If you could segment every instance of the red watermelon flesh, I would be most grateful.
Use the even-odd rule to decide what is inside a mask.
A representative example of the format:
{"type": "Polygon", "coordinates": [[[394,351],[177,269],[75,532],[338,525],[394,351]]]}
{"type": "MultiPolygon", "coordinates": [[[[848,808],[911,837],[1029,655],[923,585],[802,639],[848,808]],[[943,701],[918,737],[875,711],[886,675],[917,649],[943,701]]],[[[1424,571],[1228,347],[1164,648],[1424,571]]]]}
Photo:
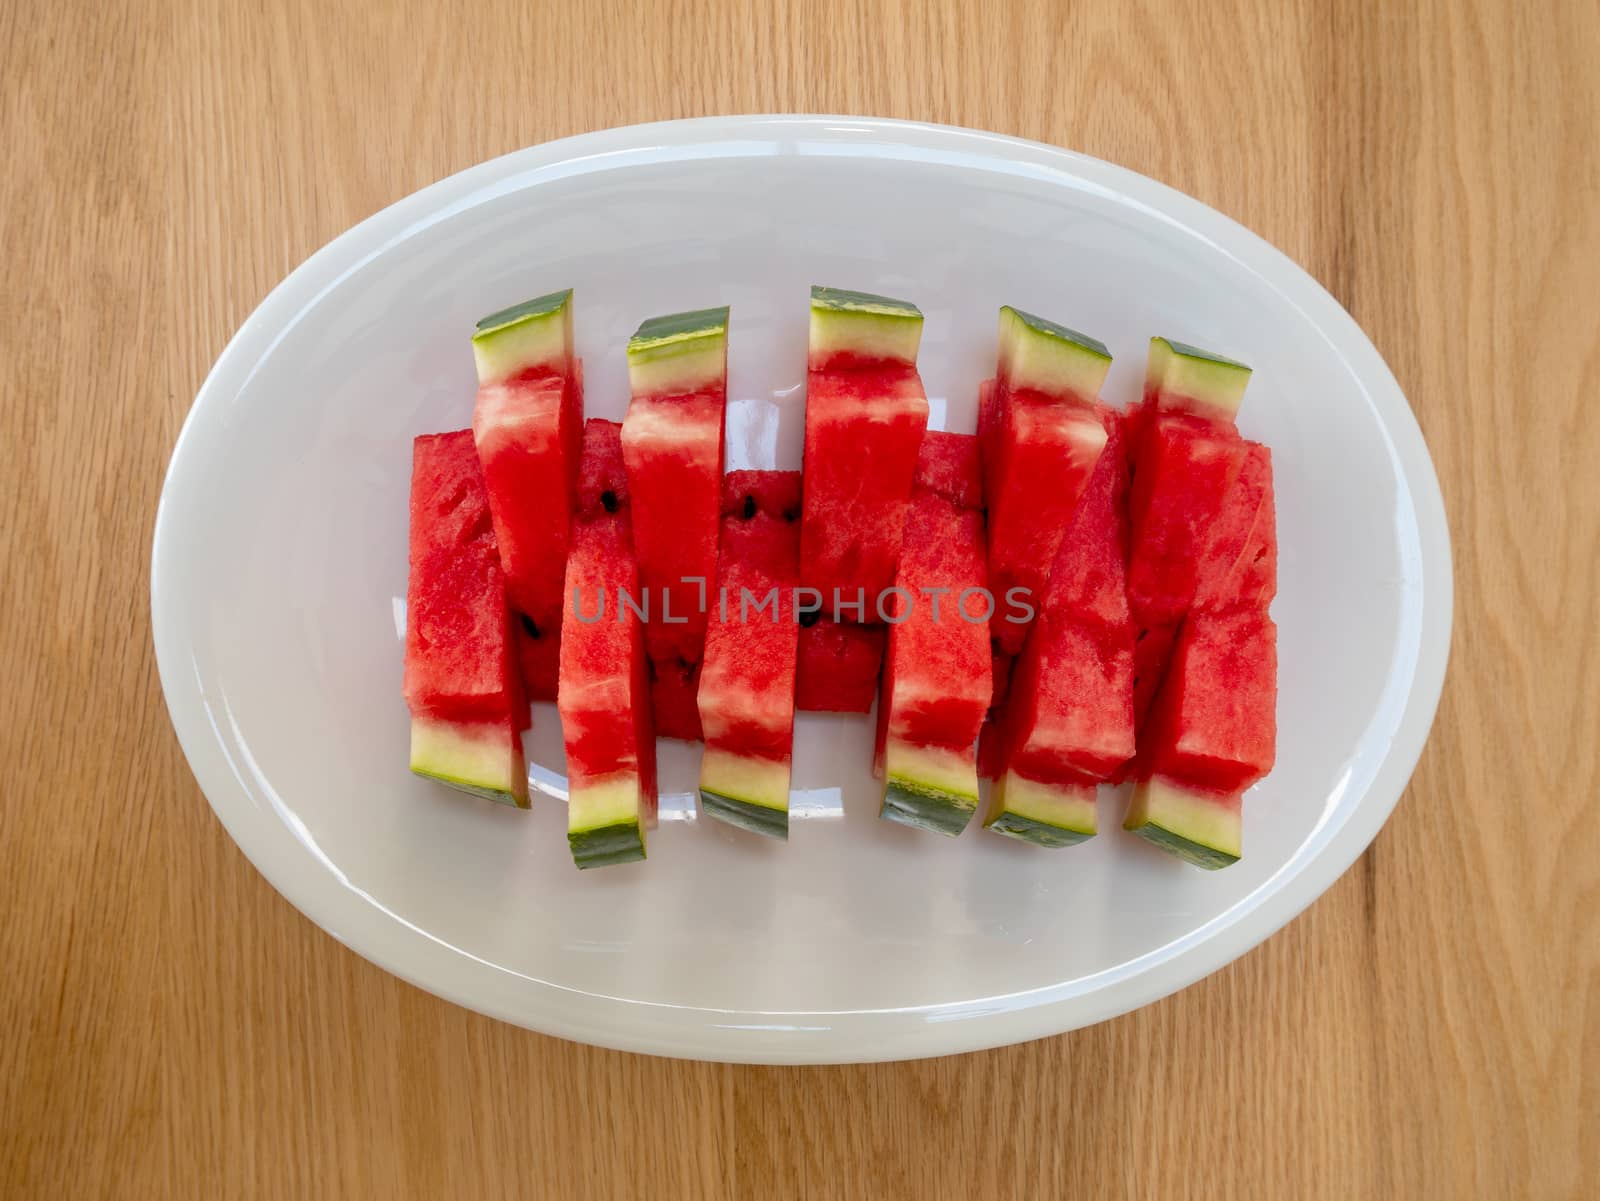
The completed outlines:
{"type": "Polygon", "coordinates": [[[724,429],[725,395],[720,389],[685,395],[633,397],[623,427],[623,448],[632,496],[633,532],[642,583],[648,592],[650,607],[645,637],[652,660],[699,663],[707,624],[703,601],[709,600],[716,569],[724,429]]]}
{"type": "Polygon", "coordinates": [[[535,700],[554,701],[557,695],[560,651],[560,626],[552,632],[539,627],[525,615],[518,614],[519,627],[516,640],[519,656],[521,680],[528,697],[535,700]]]}
{"type": "Polygon", "coordinates": [[[988,378],[980,383],[976,428],[976,435],[980,456],[980,465],[984,495],[988,497],[997,485],[994,470],[997,457],[995,438],[999,423],[999,411],[997,397],[997,380],[988,378]]]}
{"type": "Polygon", "coordinates": [[[1008,768],[1031,780],[1096,782],[1107,779],[1133,757],[1135,748],[1132,701],[1132,625],[1095,629],[1065,614],[1046,613],[1039,619],[1017,664],[1002,725],[1002,770],[1008,768]]]}
{"type": "Polygon", "coordinates": [[[470,430],[415,438],[410,509],[409,564],[404,694],[413,713],[457,720],[520,719],[521,687],[516,672],[513,629],[481,468],[470,430]]]}
{"type": "MultiPolygon", "coordinates": [[[[698,663],[687,663],[674,654],[664,660],[652,658],[650,664],[651,686],[651,701],[654,729],[657,736],[692,741],[701,741],[702,731],[697,703],[697,697],[702,665],[698,663]]],[[[649,625],[646,625],[647,649],[649,625]]]]}
{"type": "Polygon", "coordinates": [[[1226,793],[1242,791],[1263,777],[1274,763],[1276,728],[1276,626],[1262,609],[1242,609],[1223,614],[1194,611],[1184,624],[1158,696],[1140,735],[1140,778],[1159,775],[1202,790],[1226,793]]]}
{"type": "Polygon", "coordinates": [[[1151,396],[1148,392],[1142,403],[1134,403],[1122,414],[1121,429],[1126,455],[1130,464],[1137,464],[1143,452],[1144,441],[1158,410],[1151,396]]]}
{"type": "Polygon", "coordinates": [[[753,470],[737,470],[726,473],[722,481],[720,514],[722,518],[735,517],[751,517],[760,512],[781,518],[790,523],[798,522],[801,514],[802,496],[801,472],[795,471],[753,470]]]}
{"type": "Polygon", "coordinates": [[[634,699],[633,708],[634,739],[639,763],[640,785],[643,796],[645,821],[652,827],[656,824],[659,806],[655,738],[653,722],[653,706],[644,701],[649,682],[649,668],[647,656],[642,654],[642,637],[632,658],[630,682],[631,694],[634,699]]]}
{"type": "Polygon", "coordinates": [[[1136,621],[1143,627],[1174,623],[1182,619],[1194,598],[1200,561],[1212,528],[1246,457],[1247,446],[1230,426],[1221,426],[1182,414],[1160,412],[1153,417],[1142,415],[1134,419],[1145,426],[1136,458],[1129,501],[1131,532],[1127,591],[1136,621]]]}
{"type": "MultiPolygon", "coordinates": [[[[1191,611],[1227,611],[1239,608],[1266,608],[1277,591],[1278,549],[1272,490],[1272,454],[1265,446],[1245,441],[1245,460],[1211,529],[1195,569],[1195,593],[1191,611]]],[[[1143,720],[1156,696],[1181,629],[1181,622],[1170,620],[1148,620],[1140,629],[1134,649],[1133,711],[1143,720]]]]}
{"type": "Polygon", "coordinates": [[[1199,866],[1215,869],[1236,861],[1241,853],[1240,794],[1270,771],[1276,755],[1276,628],[1267,611],[1276,590],[1276,530],[1270,456],[1264,447],[1245,442],[1244,462],[1213,523],[1198,560],[1193,604],[1177,634],[1173,653],[1139,733],[1138,786],[1124,826],[1199,866]]]}
{"type": "Polygon", "coordinates": [[[1197,584],[1193,608],[1218,611],[1238,607],[1266,608],[1276,594],[1277,547],[1271,453],[1265,446],[1247,441],[1244,463],[1214,527],[1197,569],[1197,584]]]}
{"type": "MultiPolygon", "coordinates": [[[[1006,697],[1015,650],[1009,650],[991,630],[993,698],[990,717],[980,733],[978,760],[980,777],[991,778],[997,773],[989,769],[1000,760],[997,718],[1006,697]]],[[[976,431],[980,457],[982,492],[986,498],[997,487],[995,438],[999,416],[996,379],[988,379],[980,384],[976,431]]],[[[991,622],[996,625],[1006,622],[1008,615],[1022,616],[1023,609],[1013,609],[997,591],[997,610],[991,622]]],[[[1014,636],[1006,641],[1015,644],[1014,636]]]]}
{"type": "Polygon", "coordinates": [[[854,370],[809,372],[807,385],[801,547],[801,582],[821,592],[826,607],[837,593],[847,603],[864,596],[869,620],[880,595],[893,585],[909,495],[928,415],[928,404],[916,369],[892,366],[854,370]]]}
{"type": "Polygon", "coordinates": [[[913,488],[932,492],[958,508],[976,511],[983,510],[981,459],[977,440],[972,436],[939,431],[927,431],[919,451],[913,488]]]}
{"type": "Polygon", "coordinates": [[[811,625],[802,627],[798,635],[796,681],[796,708],[803,711],[851,712],[864,713],[869,711],[877,694],[885,642],[884,626],[836,622],[824,616],[811,625]]]}
{"type": "Polygon", "coordinates": [[[1008,752],[1004,744],[1007,732],[1004,726],[1005,701],[994,705],[980,730],[976,760],[978,776],[992,780],[1004,775],[1004,765],[1008,752]]]}
{"type": "Polygon", "coordinates": [[[1206,791],[1239,792],[1257,780],[1271,767],[1275,753],[1276,629],[1266,611],[1276,590],[1276,534],[1270,451],[1256,443],[1245,443],[1245,461],[1210,530],[1210,536],[1196,569],[1198,580],[1192,609],[1173,641],[1175,646],[1140,738],[1140,776],[1158,774],[1206,791]]]}
{"type": "MultiPolygon", "coordinates": [[[[1003,736],[1002,723],[1009,696],[1010,684],[1016,657],[1004,652],[991,633],[991,671],[993,694],[989,712],[980,730],[977,757],[978,776],[993,780],[1003,773],[1006,754],[1003,736]]],[[[998,611],[994,621],[1003,620],[998,611]]]]}
{"type": "MultiPolygon", "coordinates": [[[[584,518],[598,518],[604,514],[617,512],[630,505],[630,496],[620,436],[621,427],[618,423],[592,417],[584,424],[578,483],[577,515],[584,518]]],[[[563,601],[570,605],[570,593],[563,601]]]]}
{"type": "Polygon", "coordinates": [[[1127,601],[1123,560],[1126,532],[1123,512],[1127,481],[1125,446],[1118,419],[1107,414],[1108,441],[1058,549],[1045,602],[1012,669],[1007,699],[981,766],[995,779],[1008,768],[1031,780],[1066,783],[1092,783],[1109,778],[1135,754],[1133,707],[1136,636],[1127,601]]]}
{"type": "MultiPolygon", "coordinates": [[[[1106,441],[1102,415],[1091,404],[1024,391],[1012,393],[1001,385],[992,392],[985,427],[988,528],[988,575],[998,599],[1023,588],[1036,606],[1044,595],[1056,552],[1106,441]]],[[[1000,621],[995,634],[1006,651],[1016,653],[1026,634],[1026,624],[1000,621]]]]}
{"type": "Polygon", "coordinates": [[[800,472],[736,471],[724,477],[717,597],[727,596],[726,617],[720,603],[712,606],[700,679],[700,721],[709,748],[735,755],[787,762],[790,756],[793,723],[798,631],[793,610],[798,565],[800,472]],[[778,621],[752,614],[741,620],[740,595],[745,590],[758,599],[776,589],[778,621]]]}
{"type": "Polygon", "coordinates": [[[1138,721],[1142,722],[1160,686],[1180,629],[1179,622],[1161,622],[1138,626],[1134,650],[1134,710],[1138,721]]]}
{"type": "MultiPolygon", "coordinates": [[[[544,660],[553,661],[558,653],[564,571],[581,443],[583,395],[581,362],[573,361],[571,376],[544,369],[480,385],[475,403],[473,433],[485,476],[498,547],[512,604],[553,640],[544,660]]],[[[538,699],[554,700],[554,693],[548,686],[552,673],[527,678],[528,691],[538,699]]]]}
{"type": "Polygon", "coordinates": [[[971,749],[992,699],[991,657],[984,559],[983,514],[977,504],[981,467],[974,437],[935,431],[926,434],[907,518],[897,584],[911,599],[896,598],[904,619],[889,626],[884,678],[886,735],[914,744],[971,749]]]}
{"type": "Polygon", "coordinates": [[[1061,540],[1051,571],[1043,607],[1049,611],[1072,615],[1094,627],[1119,628],[1130,623],[1126,561],[1128,542],[1126,503],[1129,482],[1127,450],[1120,415],[1103,407],[1099,414],[1107,433],[1106,443],[1061,540]]]}
{"type": "Polygon", "coordinates": [[[574,522],[566,576],[568,604],[575,607],[562,624],[559,703],[571,790],[580,790],[625,772],[638,773],[648,817],[654,815],[656,804],[654,736],[642,623],[630,609],[617,603],[622,591],[638,596],[637,570],[632,551],[627,485],[618,424],[591,418],[585,425],[579,484],[579,513],[574,522]],[[584,621],[598,612],[603,597],[605,608],[599,620],[584,621]]]}
{"type": "Polygon", "coordinates": [[[1015,656],[1009,655],[999,648],[991,635],[991,671],[993,683],[994,698],[991,704],[991,711],[996,710],[1003,704],[1008,691],[1015,656]]]}

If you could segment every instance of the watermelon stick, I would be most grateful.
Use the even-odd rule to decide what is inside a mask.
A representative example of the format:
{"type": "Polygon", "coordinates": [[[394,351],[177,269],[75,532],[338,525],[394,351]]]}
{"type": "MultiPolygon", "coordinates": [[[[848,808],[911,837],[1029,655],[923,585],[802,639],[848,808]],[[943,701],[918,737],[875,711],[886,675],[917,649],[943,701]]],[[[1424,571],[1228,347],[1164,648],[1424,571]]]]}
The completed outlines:
{"type": "Polygon", "coordinates": [[[527,808],[527,780],[520,739],[521,719],[527,708],[513,656],[511,619],[481,471],[470,430],[415,438],[411,489],[404,692],[412,714],[410,770],[475,795],[527,808]]]}
{"type": "Polygon", "coordinates": [[[524,684],[532,699],[555,701],[565,568],[582,433],[582,365],[574,352],[571,288],[532,299],[479,320],[471,341],[479,380],[473,415],[473,434],[484,473],[497,544],[511,602],[520,615],[518,634],[524,684]]]}
{"type": "Polygon", "coordinates": [[[1135,752],[1132,703],[1134,635],[1126,594],[1123,558],[1125,535],[1122,515],[1127,469],[1119,418],[1108,410],[1101,413],[1110,434],[1081,501],[1059,545],[1046,594],[1014,666],[1011,684],[996,722],[989,768],[996,778],[983,824],[993,831],[1046,847],[1068,846],[1097,833],[1096,786],[1116,773],[1135,752]]]}
{"type": "Polygon", "coordinates": [[[724,307],[653,317],[640,325],[627,347],[631,400],[622,428],[622,445],[632,502],[632,535],[647,603],[646,646],[652,666],[652,706],[658,735],[695,741],[702,736],[695,696],[706,631],[708,600],[716,572],[725,421],[729,308],[724,307]]]}
{"type": "Polygon", "coordinates": [[[1128,566],[1128,594],[1138,633],[1135,669],[1135,716],[1141,725],[1169,660],[1179,628],[1194,599],[1206,542],[1245,459],[1246,448],[1233,423],[1252,370],[1246,366],[1167,338],[1151,339],[1143,402],[1129,412],[1128,432],[1134,472],[1129,502],[1131,537],[1128,566]]]}
{"type": "Polygon", "coordinates": [[[562,624],[558,703],[569,773],[568,842],[578,868],[590,868],[645,858],[645,828],[654,822],[656,807],[655,749],[642,621],[621,598],[639,596],[638,575],[632,547],[628,482],[623,465],[619,425],[593,418],[585,424],[576,513],[565,581],[570,609],[562,624]]]}
{"type": "Polygon", "coordinates": [[[798,567],[800,473],[793,471],[734,471],[723,478],[720,548],[715,599],[710,612],[697,703],[705,740],[700,779],[701,806],[709,817],[771,837],[787,839],[798,631],[793,603],[798,567]]]}
{"type": "Polygon", "coordinates": [[[1246,442],[1244,463],[1209,534],[1209,541],[1198,560],[1195,600],[1184,621],[1156,698],[1139,736],[1138,784],[1125,827],[1193,864],[1215,869],[1236,861],[1242,853],[1242,793],[1269,772],[1276,756],[1276,628],[1267,610],[1276,591],[1276,530],[1270,452],[1259,444],[1246,442]]]}
{"type": "Polygon", "coordinates": [[[993,606],[986,587],[980,469],[977,441],[973,436],[931,431],[925,434],[907,516],[897,578],[897,619],[890,624],[878,718],[875,772],[885,781],[880,816],[886,820],[954,836],[964,829],[978,805],[978,788],[974,745],[992,696],[988,618],[993,606]]]}

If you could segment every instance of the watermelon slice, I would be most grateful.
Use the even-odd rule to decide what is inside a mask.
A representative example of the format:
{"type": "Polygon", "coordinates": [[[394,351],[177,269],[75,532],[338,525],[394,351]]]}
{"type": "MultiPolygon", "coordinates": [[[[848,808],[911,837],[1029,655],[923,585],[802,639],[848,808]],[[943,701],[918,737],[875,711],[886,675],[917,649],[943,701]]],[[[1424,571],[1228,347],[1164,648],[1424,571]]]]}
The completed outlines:
{"type": "Polygon", "coordinates": [[[1096,834],[1095,785],[1114,776],[1134,754],[1133,691],[1134,633],[1126,594],[1123,558],[1126,536],[1122,515],[1128,470],[1119,420],[1107,411],[1101,414],[1110,435],[1081,501],[1058,547],[1042,608],[1014,665],[1007,696],[982,763],[996,781],[985,816],[986,828],[1046,847],[1071,845],[1096,834]]]}
{"type": "MultiPolygon", "coordinates": [[[[1054,556],[1106,441],[1105,427],[1096,408],[1097,395],[1112,360],[1104,344],[1071,329],[1007,306],[1000,310],[997,379],[980,391],[979,431],[983,450],[988,522],[988,574],[997,597],[1044,597],[1054,556]]],[[[999,649],[1013,655],[1020,649],[1028,627],[1007,609],[994,626],[999,649]]]]}
{"type": "Polygon", "coordinates": [[[804,711],[868,713],[877,695],[886,639],[884,626],[838,622],[812,613],[802,614],[797,653],[796,709],[804,711]]]}
{"type": "Polygon", "coordinates": [[[472,794],[523,807],[529,804],[520,735],[526,705],[517,673],[512,622],[481,469],[470,430],[418,437],[414,442],[411,492],[404,693],[412,714],[410,769],[472,794]]]}
{"type": "Polygon", "coordinates": [[[772,837],[787,838],[797,643],[793,606],[797,575],[801,489],[800,472],[734,471],[724,478],[716,604],[710,614],[698,698],[701,725],[706,739],[700,778],[701,803],[708,816],[772,837]],[[759,599],[774,594],[776,621],[741,610],[744,595],[759,599]]]}
{"type": "Polygon", "coordinates": [[[639,596],[638,575],[632,549],[629,486],[623,462],[619,424],[592,418],[584,429],[577,507],[566,570],[566,588],[572,608],[562,626],[558,701],[569,773],[568,840],[577,867],[590,868],[645,858],[645,828],[654,821],[656,806],[655,752],[643,623],[620,596],[639,596]]]}
{"type": "Polygon", "coordinates": [[[986,587],[980,455],[974,436],[928,431],[924,439],[907,516],[897,578],[898,619],[890,624],[878,720],[876,771],[886,782],[880,814],[884,819],[953,836],[964,830],[979,803],[974,744],[992,697],[989,615],[994,605],[986,587]]]}
{"type": "Polygon", "coordinates": [[[478,323],[472,339],[479,380],[472,431],[483,467],[496,539],[512,605],[525,617],[520,634],[526,691],[536,699],[554,700],[563,602],[563,581],[582,430],[582,369],[573,352],[571,289],[542,296],[488,316],[478,323]]]}
{"type": "Polygon", "coordinates": [[[1248,449],[1232,424],[1251,374],[1249,367],[1169,339],[1152,338],[1142,405],[1129,412],[1128,429],[1134,472],[1129,501],[1131,527],[1127,590],[1138,633],[1136,652],[1135,718],[1142,723],[1171,655],[1183,619],[1195,599],[1203,555],[1233,484],[1243,468],[1248,449]]]}
{"type": "Polygon", "coordinates": [[[1194,602],[1177,635],[1172,657],[1139,735],[1138,786],[1124,827],[1198,866],[1216,869],[1238,860],[1242,850],[1242,792],[1263,777],[1274,765],[1276,737],[1276,628],[1267,611],[1276,589],[1276,534],[1270,453],[1264,447],[1247,442],[1244,462],[1199,558],[1194,602]]]}
{"type": "Polygon", "coordinates": [[[929,408],[915,365],[923,315],[909,302],[815,286],[812,290],[804,449],[804,488],[801,539],[801,582],[820,593],[827,613],[838,603],[864,606],[863,621],[873,621],[879,598],[893,585],[909,495],[929,408]]]}
{"type": "Polygon", "coordinates": [[[679,687],[691,679],[701,659],[706,627],[706,603],[716,572],[726,393],[728,307],[660,316],[644,322],[627,344],[632,399],[622,427],[622,445],[632,499],[632,531],[641,580],[649,602],[645,634],[650,659],[657,665],[657,731],[665,737],[699,738],[693,691],[679,687]]]}

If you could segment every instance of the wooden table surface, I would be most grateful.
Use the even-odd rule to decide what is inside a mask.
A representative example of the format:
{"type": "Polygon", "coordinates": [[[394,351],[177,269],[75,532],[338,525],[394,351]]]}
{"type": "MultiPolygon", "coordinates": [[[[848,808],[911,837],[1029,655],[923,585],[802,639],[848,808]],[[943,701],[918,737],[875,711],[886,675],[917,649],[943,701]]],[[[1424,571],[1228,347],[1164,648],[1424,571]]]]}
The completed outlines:
{"type": "Polygon", "coordinates": [[[1301,1],[921,4],[735,3],[383,5],[12,0],[0,9],[0,432],[0,762],[0,1198],[621,1197],[1571,1198],[1600,1196],[1600,417],[1600,11],[1592,1],[1324,4],[1301,1]],[[590,1049],[500,1025],[406,986],[338,945],[279,898],[228,840],[186,769],[159,695],[147,613],[149,540],[164,466],[191,397],[231,333],[277,280],[330,237],[413,189],[499,152],[601,126],[736,111],[846,111],[972,125],[1074,147],[1169,182],[1241,220],[1306,266],[1366,328],[1412,400],[1439,469],[1455,539],[1457,635],[1438,723],[1411,788],[1371,850],[1311,909],[1255,952],[1179,995],[1099,1027],[1011,1049],[901,1065],[784,1070],[692,1064],[590,1049]]]}

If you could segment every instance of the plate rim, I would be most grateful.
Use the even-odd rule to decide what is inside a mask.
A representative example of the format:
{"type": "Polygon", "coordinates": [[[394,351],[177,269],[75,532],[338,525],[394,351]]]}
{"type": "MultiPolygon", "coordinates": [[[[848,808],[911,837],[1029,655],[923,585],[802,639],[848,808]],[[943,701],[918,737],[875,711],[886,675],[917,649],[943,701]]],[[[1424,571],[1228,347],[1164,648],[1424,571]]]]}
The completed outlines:
{"type": "MultiPolygon", "coordinates": [[[[174,443],[158,504],[150,555],[151,628],[164,701],[190,770],[231,840],[274,889],[311,921],[363,958],[413,985],[466,1008],[542,1033],[615,1049],[720,1062],[839,1063],[910,1059],[992,1048],[1070,1031],[1141,1008],[1211,974],[1270,937],[1326,891],[1369,846],[1405,791],[1429,736],[1442,692],[1453,626],[1453,570],[1449,531],[1437,475],[1415,415],[1387,364],[1354,318],[1310,274],[1272,244],[1202,201],[1129,169],[1061,147],[963,127],[849,115],[769,114],[685,119],[614,127],[538,144],[476,164],[415,191],[338,234],[291,271],[251,312],[210,368],[174,443]],[[183,666],[186,634],[170,596],[178,499],[197,468],[201,430],[253,373],[254,366],[309,305],[357,269],[497,183],[509,192],[529,173],[599,171],[640,163],[697,158],[694,150],[732,141],[776,142],[794,137],[835,146],[902,147],[1057,175],[1108,190],[1201,236],[1293,299],[1365,387],[1397,463],[1416,516],[1421,601],[1414,669],[1389,749],[1341,825],[1318,842],[1315,830],[1277,874],[1233,907],[1152,956],[1162,958],[1091,989],[1044,988],[978,1001],[823,1014],[726,1011],[590,995],[587,1015],[563,1014],[547,1003],[528,1004],[525,986],[536,985],[535,1000],[548,1003],[564,986],[518,975],[519,985],[496,991],[479,969],[510,973],[482,959],[462,970],[467,952],[446,945],[367,898],[364,910],[351,910],[348,885],[333,893],[265,845],[283,819],[276,798],[253,797],[183,666]],[[781,1019],[820,1016],[833,1019],[818,1031],[781,1019]]],[[[286,829],[309,857],[312,849],[286,829]]]]}

